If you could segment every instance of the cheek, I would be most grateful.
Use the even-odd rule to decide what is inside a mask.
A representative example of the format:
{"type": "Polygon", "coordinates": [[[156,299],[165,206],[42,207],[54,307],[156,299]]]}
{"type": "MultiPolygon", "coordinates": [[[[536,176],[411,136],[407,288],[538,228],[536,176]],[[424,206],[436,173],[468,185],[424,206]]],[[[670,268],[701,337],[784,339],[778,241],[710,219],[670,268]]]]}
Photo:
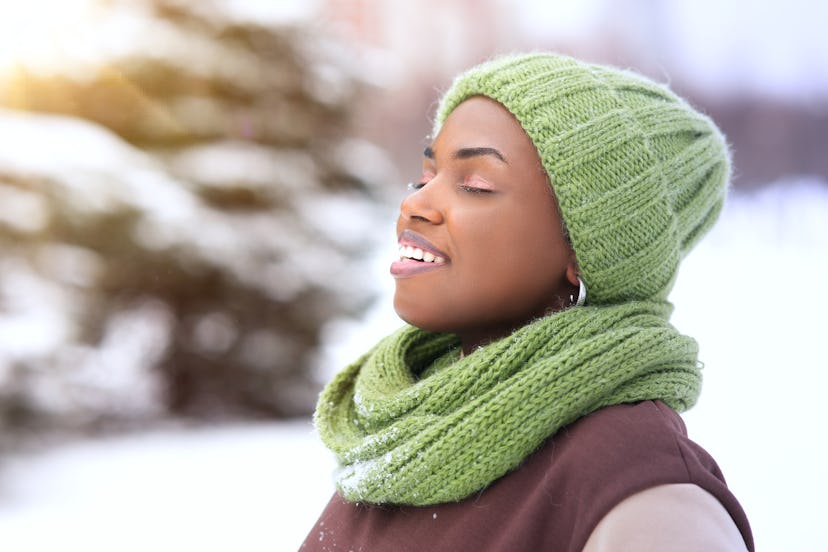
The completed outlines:
{"type": "Polygon", "coordinates": [[[464,295],[482,294],[492,304],[498,304],[500,308],[520,314],[523,310],[534,310],[538,304],[555,298],[566,292],[566,269],[570,257],[569,248],[562,235],[562,229],[556,226],[554,220],[537,222],[541,214],[537,212],[528,214],[528,218],[513,217],[507,221],[503,220],[491,225],[485,233],[480,233],[476,237],[485,239],[486,247],[470,249],[475,254],[463,267],[462,278],[467,285],[457,285],[458,292],[464,295]]]}
{"type": "Polygon", "coordinates": [[[524,276],[528,278],[545,273],[555,272],[566,264],[570,249],[562,235],[562,228],[553,221],[543,220],[544,213],[526,213],[526,215],[517,214],[507,217],[493,217],[482,224],[478,224],[473,230],[457,237],[457,243],[459,266],[477,271],[484,271],[506,276],[524,276]]]}

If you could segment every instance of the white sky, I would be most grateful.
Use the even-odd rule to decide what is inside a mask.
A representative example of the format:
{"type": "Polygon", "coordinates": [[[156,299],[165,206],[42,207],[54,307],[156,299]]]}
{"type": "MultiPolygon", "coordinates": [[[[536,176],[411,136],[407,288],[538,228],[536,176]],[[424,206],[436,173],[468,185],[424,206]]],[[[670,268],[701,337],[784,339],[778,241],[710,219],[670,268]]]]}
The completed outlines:
{"type": "MultiPolygon", "coordinates": [[[[702,88],[712,88],[723,93],[761,92],[788,97],[828,96],[828,40],[824,40],[824,28],[828,18],[828,3],[809,0],[728,0],[559,0],[499,0],[501,9],[515,19],[521,38],[543,45],[549,41],[589,41],[592,35],[614,33],[653,62],[670,67],[670,73],[692,81],[702,88]]],[[[101,24],[101,13],[92,0],[0,0],[0,68],[9,66],[22,59],[36,66],[65,63],[66,58],[87,61],[110,52],[129,48],[113,42],[119,35],[134,43],[135,35],[128,32],[90,33],[91,28],[101,24]],[[84,40],[93,34],[99,36],[94,40],[84,40]]],[[[276,3],[251,0],[219,0],[235,17],[266,22],[314,19],[316,11],[325,7],[322,1],[282,0],[276,3]]],[[[127,25],[123,18],[108,17],[107,25],[127,25]]],[[[445,14],[462,16],[462,11],[445,10],[445,14]]],[[[131,8],[133,16],[141,9],[131,8]]]]}
{"type": "Polygon", "coordinates": [[[828,41],[824,37],[828,14],[828,3],[809,0],[727,0],[582,0],[575,2],[564,0],[529,0],[520,3],[519,20],[529,34],[537,39],[550,36],[572,39],[613,29],[625,33],[630,42],[637,42],[647,50],[644,54],[670,67],[672,72],[693,80],[701,87],[736,93],[748,90],[783,96],[828,96],[828,41]]]}

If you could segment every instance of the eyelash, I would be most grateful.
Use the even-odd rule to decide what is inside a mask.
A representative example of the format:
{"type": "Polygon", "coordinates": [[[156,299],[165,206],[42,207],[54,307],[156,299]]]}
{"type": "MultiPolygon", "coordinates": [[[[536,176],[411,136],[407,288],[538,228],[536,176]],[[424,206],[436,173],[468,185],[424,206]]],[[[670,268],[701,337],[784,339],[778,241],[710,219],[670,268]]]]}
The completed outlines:
{"type": "MultiPolygon", "coordinates": [[[[494,191],[489,189],[472,186],[469,186],[464,184],[457,187],[462,190],[469,193],[478,194],[491,193],[494,191]]],[[[417,191],[425,186],[428,182],[408,182],[407,187],[408,191],[413,193],[413,192],[417,191]]]]}
{"type": "Polygon", "coordinates": [[[479,194],[492,193],[492,190],[483,188],[464,185],[459,186],[459,188],[467,192],[475,194],[479,194]]]}

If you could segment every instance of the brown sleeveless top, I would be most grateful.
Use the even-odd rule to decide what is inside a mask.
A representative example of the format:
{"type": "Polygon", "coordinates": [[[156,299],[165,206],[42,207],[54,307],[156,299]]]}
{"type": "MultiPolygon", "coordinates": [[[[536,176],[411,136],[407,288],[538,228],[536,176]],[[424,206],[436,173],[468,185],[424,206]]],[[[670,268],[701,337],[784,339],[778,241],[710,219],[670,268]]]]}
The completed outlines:
{"type": "Polygon", "coordinates": [[[711,493],[728,511],[739,529],[749,550],[754,551],[752,535],[745,513],[726,485],[722,473],[710,455],[687,437],[686,429],[679,415],[658,400],[614,406],[590,414],[558,432],[517,469],[496,481],[482,491],[459,502],[424,507],[353,504],[334,495],[302,546],[301,551],[388,551],[393,552],[420,551],[565,551],[580,552],[598,522],[618,503],[637,492],[662,484],[692,483],[711,493]]]}

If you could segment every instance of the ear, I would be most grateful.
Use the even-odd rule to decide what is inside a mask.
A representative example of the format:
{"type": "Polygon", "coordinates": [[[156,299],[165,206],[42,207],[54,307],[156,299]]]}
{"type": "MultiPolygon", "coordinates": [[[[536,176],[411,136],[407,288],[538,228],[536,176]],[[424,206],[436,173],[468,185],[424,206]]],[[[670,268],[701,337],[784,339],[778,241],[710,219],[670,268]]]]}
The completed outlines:
{"type": "Polygon", "coordinates": [[[577,288],[579,284],[578,279],[580,272],[574,251],[571,251],[569,261],[566,266],[565,275],[568,282],[577,288]]]}

